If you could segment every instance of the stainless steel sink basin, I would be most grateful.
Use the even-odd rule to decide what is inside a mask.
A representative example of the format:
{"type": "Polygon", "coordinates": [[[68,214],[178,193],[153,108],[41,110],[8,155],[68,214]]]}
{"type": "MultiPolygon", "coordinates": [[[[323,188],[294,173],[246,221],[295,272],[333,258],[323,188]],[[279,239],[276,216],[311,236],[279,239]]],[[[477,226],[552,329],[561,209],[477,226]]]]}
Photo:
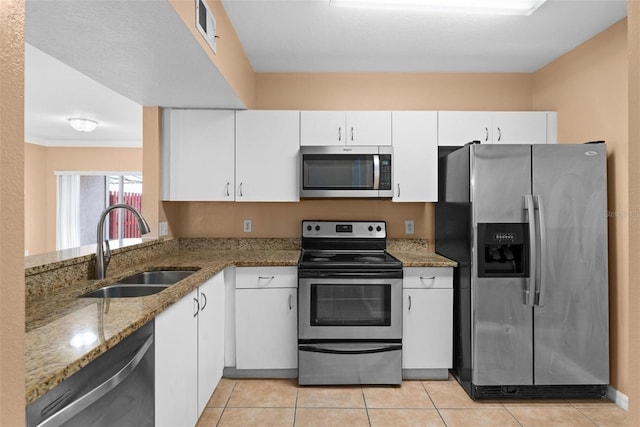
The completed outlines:
{"type": "Polygon", "coordinates": [[[168,285],[161,285],[153,284],[139,285],[115,284],[114,285],[106,286],[79,296],[83,298],[125,298],[147,296],[158,293],[170,286],[168,285]]]}
{"type": "Polygon", "coordinates": [[[196,272],[192,270],[157,270],[155,271],[147,271],[135,274],[124,278],[117,281],[118,284],[126,284],[147,285],[151,284],[158,285],[172,285],[196,272]]]}
{"type": "Polygon", "coordinates": [[[125,298],[146,296],[156,294],[196,272],[195,270],[156,270],[137,273],[119,280],[111,285],[80,295],[81,298],[125,298]]]}

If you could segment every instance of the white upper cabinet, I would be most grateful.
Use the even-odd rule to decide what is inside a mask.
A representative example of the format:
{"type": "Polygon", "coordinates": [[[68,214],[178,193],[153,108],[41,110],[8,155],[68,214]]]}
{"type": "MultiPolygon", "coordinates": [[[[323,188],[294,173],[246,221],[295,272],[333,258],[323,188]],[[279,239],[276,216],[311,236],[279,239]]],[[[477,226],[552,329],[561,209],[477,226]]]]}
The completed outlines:
{"type": "Polygon", "coordinates": [[[299,146],[300,135],[298,111],[279,111],[247,110],[236,112],[236,149],[235,200],[251,202],[267,201],[271,202],[299,200],[299,146]]]}
{"type": "Polygon", "coordinates": [[[391,111],[300,111],[300,145],[305,146],[356,145],[377,146],[391,146],[391,111]]]}
{"type": "Polygon", "coordinates": [[[553,112],[520,111],[516,112],[449,111],[439,111],[438,116],[438,145],[445,146],[460,146],[475,140],[482,143],[505,144],[534,144],[557,143],[557,113],[553,112]]]}
{"type": "Polygon", "coordinates": [[[438,158],[437,141],[438,133],[437,112],[431,111],[401,111],[392,113],[393,131],[392,135],[393,147],[393,161],[394,189],[393,202],[420,202],[437,201],[438,193],[438,158]]]}
{"type": "Polygon", "coordinates": [[[234,111],[230,110],[207,110],[169,109],[164,112],[163,124],[165,137],[163,147],[163,200],[180,201],[217,201],[234,200],[234,111]]]}
{"type": "Polygon", "coordinates": [[[462,111],[440,111],[438,114],[438,145],[449,146],[461,146],[469,142],[476,140],[482,143],[487,143],[491,141],[491,112],[462,111]]]}
{"type": "Polygon", "coordinates": [[[493,114],[492,121],[493,128],[492,137],[493,144],[534,144],[547,143],[547,112],[498,112],[493,114]]]}

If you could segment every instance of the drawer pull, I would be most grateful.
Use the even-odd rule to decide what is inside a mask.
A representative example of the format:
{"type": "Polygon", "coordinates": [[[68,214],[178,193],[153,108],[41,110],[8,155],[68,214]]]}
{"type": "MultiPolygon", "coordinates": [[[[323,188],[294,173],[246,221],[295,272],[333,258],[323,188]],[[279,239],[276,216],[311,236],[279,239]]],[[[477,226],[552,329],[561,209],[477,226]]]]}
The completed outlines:
{"type": "Polygon", "coordinates": [[[258,279],[261,280],[272,280],[276,277],[274,276],[258,276],[258,279]]]}
{"type": "Polygon", "coordinates": [[[434,280],[437,278],[434,276],[426,277],[424,276],[420,276],[420,279],[423,280],[434,280]]]}

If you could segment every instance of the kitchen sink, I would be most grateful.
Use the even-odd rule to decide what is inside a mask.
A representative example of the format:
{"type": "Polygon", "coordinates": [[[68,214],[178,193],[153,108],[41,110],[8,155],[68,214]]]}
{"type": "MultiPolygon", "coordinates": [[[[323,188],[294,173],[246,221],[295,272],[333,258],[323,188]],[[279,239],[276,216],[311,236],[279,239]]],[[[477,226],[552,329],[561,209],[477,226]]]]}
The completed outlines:
{"type": "Polygon", "coordinates": [[[172,285],[196,272],[193,270],[156,270],[154,271],[147,271],[135,274],[116,281],[119,284],[151,285],[149,284],[160,285],[172,285]]]}
{"type": "Polygon", "coordinates": [[[106,286],[79,296],[82,298],[126,298],[147,296],[156,294],[196,272],[195,270],[154,270],[134,274],[121,279],[111,285],[106,286]]]}
{"type": "Polygon", "coordinates": [[[104,287],[103,287],[79,296],[82,298],[125,298],[147,296],[158,293],[170,286],[168,285],[159,285],[155,284],[137,285],[116,284],[104,287]]]}

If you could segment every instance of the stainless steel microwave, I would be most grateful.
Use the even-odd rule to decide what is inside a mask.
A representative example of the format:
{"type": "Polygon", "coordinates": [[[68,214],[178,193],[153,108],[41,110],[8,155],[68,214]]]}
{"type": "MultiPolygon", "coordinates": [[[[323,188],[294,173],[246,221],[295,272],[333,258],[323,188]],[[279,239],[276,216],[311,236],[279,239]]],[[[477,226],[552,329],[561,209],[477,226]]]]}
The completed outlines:
{"type": "Polygon", "coordinates": [[[340,197],[355,198],[359,197],[378,198],[389,198],[393,197],[392,176],[393,166],[392,147],[388,146],[303,146],[300,151],[301,167],[301,198],[340,197]]]}

